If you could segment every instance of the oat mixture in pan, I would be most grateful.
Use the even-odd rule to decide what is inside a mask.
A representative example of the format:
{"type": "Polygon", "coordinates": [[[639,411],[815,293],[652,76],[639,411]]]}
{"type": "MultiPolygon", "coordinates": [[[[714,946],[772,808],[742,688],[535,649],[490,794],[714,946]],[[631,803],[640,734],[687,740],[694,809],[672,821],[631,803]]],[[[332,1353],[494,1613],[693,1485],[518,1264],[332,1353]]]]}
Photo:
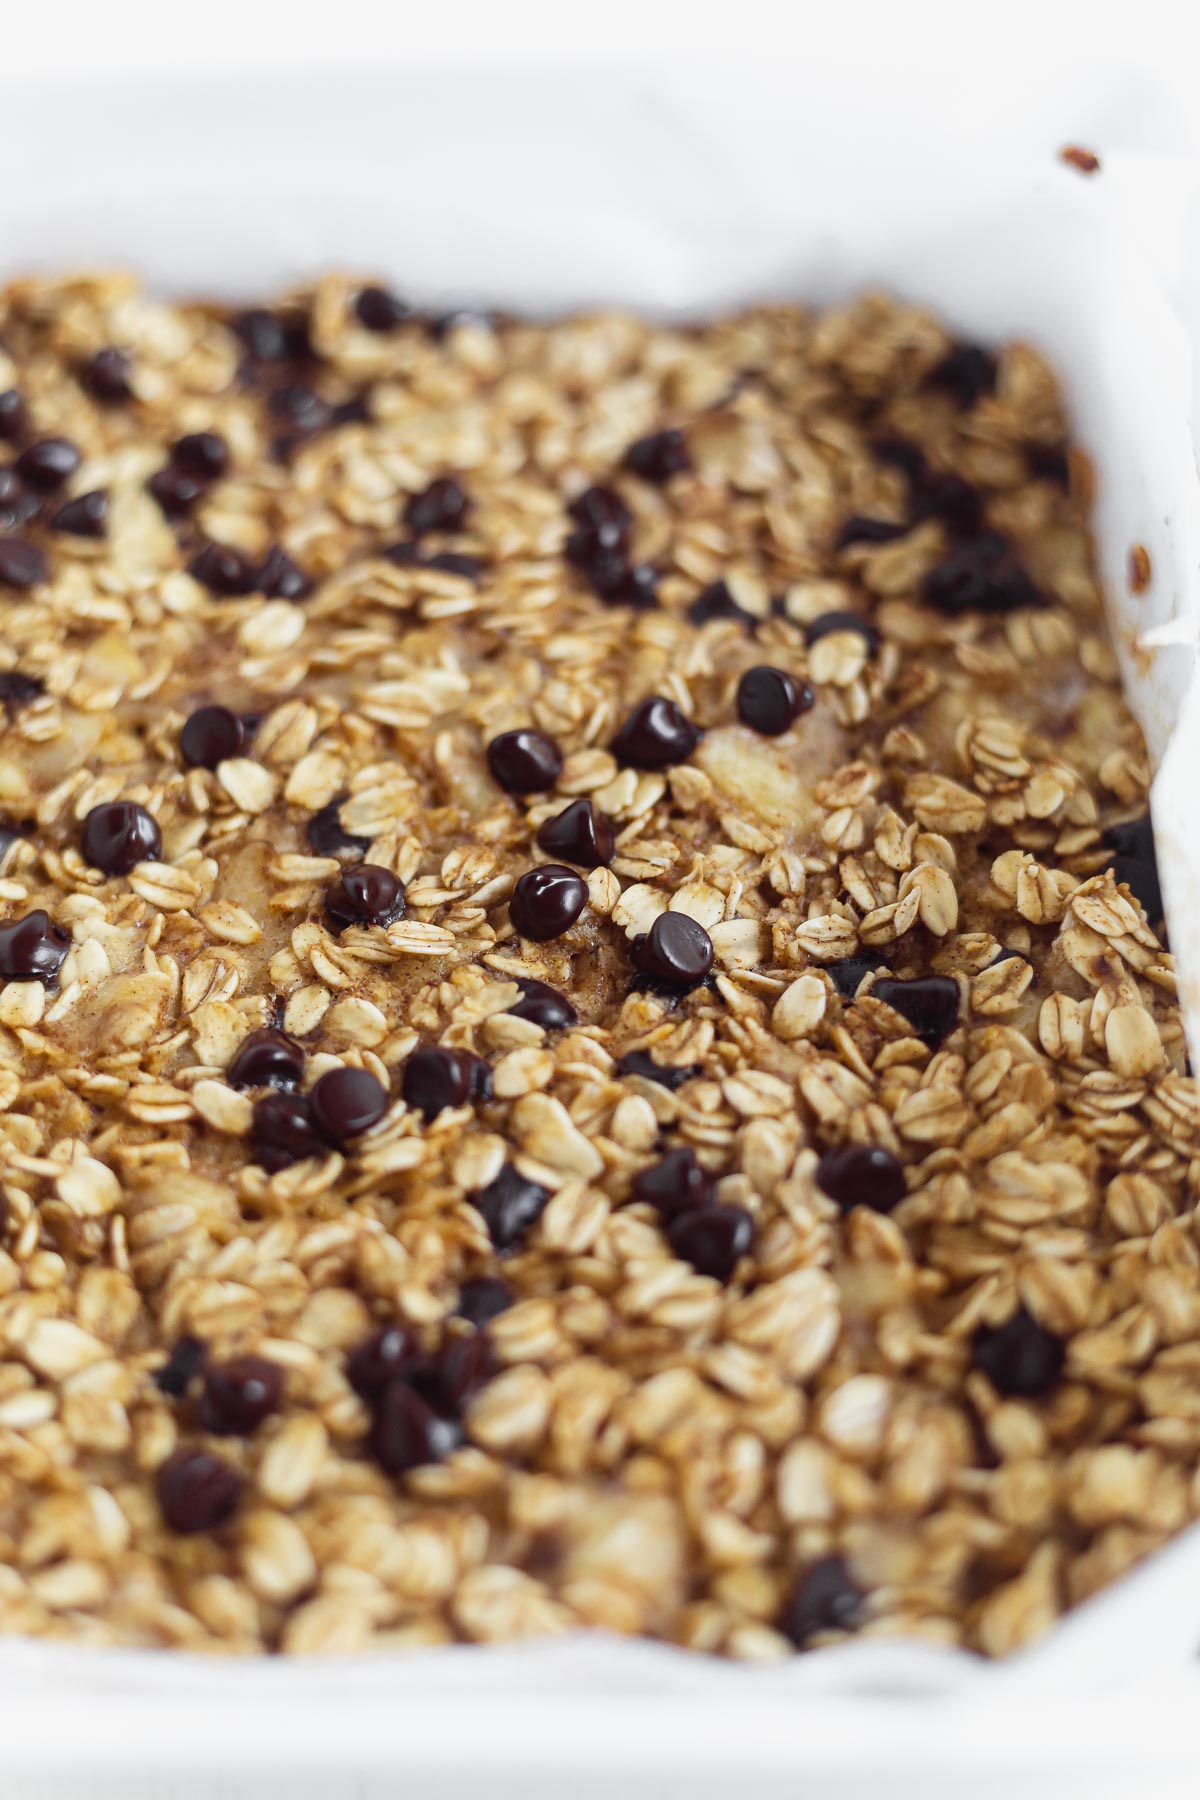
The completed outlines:
{"type": "Polygon", "coordinates": [[[1029,1640],[1200,1513],[1200,1137],[1147,818],[1147,753],[1121,697],[1088,535],[1088,463],[1068,448],[1056,381],[1033,349],[960,345],[930,316],[875,296],[822,316],[783,306],[676,329],[613,314],[546,325],[412,314],[389,290],[335,276],[267,311],[159,305],[122,278],[13,283],[0,299],[0,816],[0,1183],[0,1618],[7,1631],[104,1643],[304,1652],[512,1639],[592,1625],[746,1659],[777,1658],[845,1634],[905,1633],[998,1655],[1029,1640]]]}

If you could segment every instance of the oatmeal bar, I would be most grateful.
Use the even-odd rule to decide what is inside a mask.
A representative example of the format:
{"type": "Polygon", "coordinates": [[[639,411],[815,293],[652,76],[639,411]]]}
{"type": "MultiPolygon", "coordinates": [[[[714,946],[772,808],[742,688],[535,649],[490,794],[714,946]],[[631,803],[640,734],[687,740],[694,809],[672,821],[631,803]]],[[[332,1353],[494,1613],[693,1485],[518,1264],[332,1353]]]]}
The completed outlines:
{"type": "Polygon", "coordinates": [[[301,1653],[508,1640],[593,1626],[745,1659],[773,1659],[850,1634],[901,1633],[997,1654],[1026,1642],[1200,1513],[1199,1131],[1147,814],[1148,757],[1119,689],[1088,532],[1089,465],[1069,447],[1056,380],[1032,348],[959,344],[927,314],[876,296],[822,315],[783,305],[678,328],[611,314],[552,323],[416,314],[387,288],[334,275],[267,308],[159,304],[119,276],[14,282],[0,298],[0,696],[0,975],[0,1592],[5,1630],[93,1643],[301,1653]]]}

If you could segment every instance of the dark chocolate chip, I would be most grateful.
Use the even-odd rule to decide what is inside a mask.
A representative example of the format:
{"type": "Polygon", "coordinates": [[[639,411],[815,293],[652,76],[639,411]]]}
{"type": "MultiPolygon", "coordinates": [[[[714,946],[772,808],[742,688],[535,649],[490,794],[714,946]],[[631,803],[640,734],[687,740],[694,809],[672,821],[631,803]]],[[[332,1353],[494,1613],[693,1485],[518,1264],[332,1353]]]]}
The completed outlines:
{"type": "Polygon", "coordinates": [[[278,1365],[259,1356],[247,1354],[207,1367],[196,1413],[203,1429],[217,1435],[249,1435],[279,1407],[283,1392],[283,1371],[278,1365]]]}
{"type": "Polygon", "coordinates": [[[601,532],[611,532],[610,542],[622,543],[632,531],[635,522],[633,513],[619,493],[612,489],[596,485],[585,490],[569,503],[566,509],[570,517],[580,525],[601,532]]]}
{"type": "Polygon", "coordinates": [[[244,552],[233,546],[210,541],[195,555],[189,564],[189,573],[213,594],[222,597],[242,597],[258,590],[259,572],[254,560],[244,552]]]}
{"type": "Polygon", "coordinates": [[[472,1103],[488,1103],[494,1098],[494,1078],[491,1066],[484,1057],[468,1052],[462,1052],[469,1064],[469,1098],[472,1103]]]}
{"type": "Polygon", "coordinates": [[[339,809],[348,797],[343,792],[310,817],[305,828],[306,839],[311,850],[318,856],[339,857],[350,854],[359,862],[370,848],[372,839],[348,833],[342,826],[339,809]]]}
{"type": "Polygon", "coordinates": [[[840,550],[856,545],[880,545],[892,542],[906,535],[910,528],[910,524],[874,517],[851,515],[840,528],[835,541],[836,548],[840,550]]]}
{"type": "Polygon", "coordinates": [[[386,926],[403,915],[405,908],[405,889],[398,877],[384,867],[366,862],[345,867],[340,880],[327,890],[325,900],[326,911],[335,928],[340,931],[352,925],[367,926],[386,926]]]}
{"type": "Polygon", "coordinates": [[[536,834],[536,843],[543,852],[570,864],[589,870],[610,864],[615,853],[615,834],[610,821],[597,811],[591,799],[581,798],[569,803],[563,811],[544,821],[536,834]]]}
{"type": "Polygon", "coordinates": [[[191,1382],[200,1371],[204,1363],[206,1352],[205,1342],[194,1335],[183,1335],[176,1341],[164,1362],[151,1373],[151,1379],[161,1392],[173,1398],[182,1398],[191,1382]]]}
{"type": "Polygon", "coordinates": [[[577,1012],[568,999],[548,984],[534,977],[516,977],[522,997],[508,1010],[511,1015],[529,1020],[549,1031],[568,1028],[577,1022],[577,1012]]]}
{"type": "Polygon", "coordinates": [[[999,1393],[1009,1396],[1034,1397],[1044,1395],[1054,1387],[1061,1376],[1065,1361],[1065,1345],[1062,1339],[1039,1324],[1023,1306],[1019,1306],[1010,1318],[1000,1326],[981,1326],[972,1338],[972,1361],[999,1393]]]}
{"type": "Polygon", "coordinates": [[[346,1362],[346,1374],[351,1387],[370,1404],[393,1380],[402,1375],[414,1356],[414,1349],[409,1332],[399,1323],[379,1328],[350,1352],[346,1362]]]}
{"type": "Polygon", "coordinates": [[[471,1091],[471,1067],[466,1054],[447,1047],[426,1045],[413,1050],[405,1065],[402,1080],[402,1095],[407,1105],[420,1113],[429,1122],[445,1109],[461,1107],[469,1100],[471,1091]]]}
{"type": "Polygon", "coordinates": [[[840,632],[851,632],[860,634],[866,642],[869,654],[875,654],[881,645],[881,635],[877,627],[869,620],[857,613],[841,610],[835,610],[822,615],[808,623],[805,628],[806,643],[810,647],[825,637],[840,632]]]}
{"type": "Polygon", "coordinates": [[[184,435],[173,444],[170,457],[171,464],[178,470],[185,471],[205,483],[211,483],[225,474],[230,465],[231,458],[227,443],[221,435],[212,431],[203,431],[184,435]]]}
{"type": "Polygon", "coordinates": [[[494,1248],[503,1252],[516,1248],[541,1215],[550,1197],[548,1190],[520,1175],[512,1165],[506,1163],[493,1180],[470,1196],[473,1203],[484,1216],[494,1248]]]}
{"type": "Polygon", "coordinates": [[[562,864],[548,863],[531,869],[518,879],[509,903],[509,915],[513,927],[521,936],[536,942],[544,942],[560,936],[572,926],[583,911],[588,899],[588,885],[576,872],[562,864]]]}
{"type": "Polygon", "coordinates": [[[901,1014],[911,1025],[916,1035],[931,1047],[935,1047],[957,1026],[960,1000],[958,984],[952,977],[934,975],[903,979],[892,976],[878,977],[870,993],[901,1014]]]}
{"type": "Polygon", "coordinates": [[[215,704],[198,708],[190,714],[180,733],[180,751],[184,763],[189,766],[215,770],[221,762],[240,755],[245,743],[246,729],[241,718],[225,706],[215,704]]]}
{"type": "Polygon", "coordinates": [[[442,1417],[459,1418],[472,1398],[486,1383],[496,1370],[487,1336],[479,1331],[471,1334],[452,1337],[432,1356],[417,1360],[405,1373],[404,1379],[442,1417]]]}
{"type": "Polygon", "coordinates": [[[0,672],[0,703],[14,712],[45,694],[45,686],[41,679],[12,670],[0,672]]]}
{"type": "Polygon", "coordinates": [[[780,1631],[798,1648],[804,1648],[814,1637],[831,1631],[848,1632],[855,1630],[863,1620],[865,1595],[851,1575],[845,1560],[841,1555],[833,1554],[814,1562],[798,1577],[779,1620],[780,1631]]]}
{"type": "Polygon", "coordinates": [[[20,589],[33,587],[47,578],[49,566],[46,556],[40,548],[20,538],[0,536],[0,584],[20,589]]]}
{"type": "Polygon", "coordinates": [[[52,920],[44,909],[37,909],[19,918],[0,924],[0,980],[37,980],[48,984],[57,976],[71,947],[71,934],[52,920]]]}
{"type": "Polygon", "coordinates": [[[668,911],[659,915],[644,936],[635,939],[632,948],[632,960],[637,970],[656,984],[678,991],[687,990],[701,983],[711,970],[714,958],[712,942],[704,928],[686,913],[668,911]]]}
{"type": "Polygon", "coordinates": [[[607,586],[597,590],[608,606],[625,606],[634,611],[654,610],[658,604],[658,574],[652,565],[641,563],[625,567],[607,586]]]}
{"type": "Polygon", "coordinates": [[[881,1213],[888,1213],[905,1198],[907,1190],[903,1166],[893,1154],[882,1146],[853,1143],[847,1143],[825,1152],[819,1160],[816,1171],[816,1184],[846,1212],[857,1206],[864,1206],[881,1213]]]}
{"type": "Polygon", "coordinates": [[[13,443],[21,441],[27,434],[30,428],[29,418],[20,394],[13,388],[0,393],[0,439],[13,443]]]}
{"type": "Polygon", "coordinates": [[[40,512],[44,497],[26,487],[12,466],[2,466],[0,470],[0,530],[6,533],[17,532],[40,512]]]}
{"type": "Polygon", "coordinates": [[[953,546],[944,558],[929,571],[924,584],[924,597],[930,605],[951,617],[966,612],[1004,613],[1020,607],[1042,604],[1042,596],[1003,535],[988,531],[972,536],[953,546]]]}
{"type": "Polygon", "coordinates": [[[336,404],[332,410],[330,423],[334,427],[370,422],[373,417],[367,393],[363,393],[345,401],[336,404]]]}
{"type": "Polygon", "coordinates": [[[545,791],[552,788],[562,770],[563,758],[558,745],[541,731],[526,727],[501,733],[491,739],[486,752],[488,766],[494,780],[509,794],[519,795],[545,791]]]}
{"type": "Polygon", "coordinates": [[[883,958],[871,952],[865,952],[822,965],[824,972],[828,975],[843,998],[853,1000],[866,976],[889,967],[883,958]]]}
{"type": "Polygon", "coordinates": [[[300,1094],[273,1092],[255,1101],[250,1135],[258,1163],[270,1173],[276,1172],[306,1158],[324,1156],[329,1146],[316,1129],[308,1099],[300,1094]]]}
{"type": "Polygon", "coordinates": [[[213,1531],[226,1522],[236,1511],[242,1495],[242,1478],[238,1471],[221,1458],[201,1449],[180,1447],[161,1465],[156,1476],[156,1493],[161,1514],[167,1526],[176,1533],[191,1534],[213,1531]]]}
{"type": "Polygon", "coordinates": [[[670,1091],[675,1091],[687,1082],[700,1076],[702,1072],[702,1065],[669,1066],[656,1063],[648,1051],[639,1050],[628,1053],[620,1058],[617,1064],[618,1074],[648,1080],[670,1091]]]}
{"type": "Polygon", "coordinates": [[[640,438],[628,447],[624,458],[625,466],[646,481],[656,484],[663,484],[673,476],[690,469],[691,465],[684,433],[677,429],[669,429],[640,438]]]}
{"type": "Polygon", "coordinates": [[[108,346],[99,350],[81,366],[79,373],[81,383],[92,397],[103,404],[111,405],[125,403],[133,397],[129,379],[132,366],[131,359],[127,352],[115,346],[108,346]]]}
{"type": "Polygon", "coordinates": [[[386,1114],[389,1098],[387,1090],[373,1074],[361,1068],[344,1066],[329,1070],[318,1078],[309,1095],[311,1114],[318,1129],[336,1146],[342,1147],[372,1128],[386,1114]]]}
{"type": "Polygon", "coordinates": [[[654,1165],[639,1172],[633,1180],[632,1191],[637,1199],[651,1204],[667,1219],[706,1208],[711,1204],[713,1196],[713,1179],[701,1165],[690,1147],[682,1147],[670,1151],[654,1165]]]}
{"type": "Polygon", "coordinates": [[[131,802],[116,801],[102,804],[91,809],[84,820],[81,843],[82,853],[86,862],[110,875],[125,875],[143,860],[159,860],[162,849],[162,836],[156,820],[145,808],[131,802]]]}
{"type": "Polygon", "coordinates": [[[272,390],[267,401],[268,411],[285,429],[303,435],[311,435],[326,429],[331,422],[332,408],[313,388],[304,383],[291,383],[272,390]]]}
{"type": "Polygon", "coordinates": [[[1070,465],[1067,445],[1062,443],[1046,446],[1030,445],[1026,452],[1030,475],[1036,479],[1047,480],[1065,489],[1070,489],[1070,465]]]}
{"type": "Polygon", "coordinates": [[[815,695],[810,685],[775,667],[760,665],[743,673],[737,688],[736,703],[738,718],[744,724],[762,735],[777,736],[787,731],[798,717],[814,705],[815,695]]]}
{"type": "Polygon", "coordinates": [[[461,1285],[455,1314],[481,1329],[513,1305],[515,1297],[508,1285],[497,1277],[485,1276],[466,1281],[461,1285]]]}
{"type": "Polygon", "coordinates": [[[274,363],[289,361],[292,353],[288,329],[283,319],[277,314],[265,308],[251,308],[242,311],[230,318],[229,326],[253,358],[261,362],[274,363]]]}
{"type": "Polygon", "coordinates": [[[206,479],[189,470],[168,465],[151,476],[147,484],[149,491],[168,519],[179,519],[185,517],[199,498],[206,492],[208,485],[206,479]]]}
{"type": "Polygon", "coordinates": [[[79,468],[81,457],[78,448],[69,440],[59,437],[48,437],[36,441],[21,453],[14,466],[18,476],[27,486],[40,492],[54,492],[79,468]]]}
{"type": "Polygon", "coordinates": [[[978,490],[960,476],[952,473],[929,474],[914,494],[911,518],[913,525],[933,517],[939,519],[954,533],[976,536],[982,528],[984,519],[983,499],[978,490]]]}
{"type": "Polygon", "coordinates": [[[754,1219],[745,1209],[734,1205],[715,1204],[675,1216],[668,1225],[667,1236],[674,1255],[691,1263],[698,1272],[728,1283],[740,1258],[748,1252],[754,1240],[754,1219]]]}
{"type": "Polygon", "coordinates": [[[385,334],[394,330],[411,316],[411,310],[405,302],[390,290],[380,285],[370,285],[359,290],[354,301],[354,312],[359,324],[372,333],[385,334]]]}
{"type": "Polygon", "coordinates": [[[688,616],[691,623],[701,626],[713,620],[731,620],[739,622],[748,627],[752,627],[758,623],[756,616],[738,604],[725,581],[719,579],[703,589],[692,602],[688,610],[688,616]]]}
{"type": "Polygon", "coordinates": [[[236,1089],[265,1087],[281,1090],[295,1089],[302,1077],[305,1061],[303,1047],[292,1037],[277,1027],[269,1026],[254,1030],[243,1040],[227,1070],[227,1081],[236,1089]]]}
{"type": "Polygon", "coordinates": [[[955,345],[928,375],[928,383],[950,394],[957,404],[965,409],[971,408],[985,395],[991,394],[995,390],[998,368],[996,357],[981,346],[969,343],[955,345]]]}
{"type": "Polygon", "coordinates": [[[454,532],[463,529],[470,510],[470,500],[460,483],[453,476],[435,479],[423,492],[409,496],[404,509],[404,522],[415,535],[420,536],[431,531],[454,532]]]}
{"type": "Polygon", "coordinates": [[[460,1446],[463,1440],[462,1428],[455,1422],[439,1417],[423,1398],[401,1379],[389,1383],[380,1396],[369,1439],[369,1448],[377,1463],[387,1474],[398,1475],[416,1467],[441,1460],[460,1446]]]}
{"type": "Polygon", "coordinates": [[[99,540],[106,536],[108,524],[109,498],[107,490],[100,489],[90,491],[65,502],[51,515],[48,522],[51,530],[99,540]]]}
{"type": "Polygon", "coordinates": [[[620,766],[646,770],[658,770],[684,762],[692,754],[700,740],[700,732],[673,701],[655,694],[640,702],[617,732],[609,747],[620,766]]]}
{"type": "Polygon", "coordinates": [[[870,448],[877,460],[888,466],[898,469],[912,481],[918,481],[923,475],[926,468],[925,454],[918,445],[908,439],[894,435],[886,435],[872,441],[870,448]]]}
{"type": "Polygon", "coordinates": [[[268,552],[261,566],[258,576],[258,588],[264,595],[291,600],[300,600],[312,593],[313,581],[295,562],[291,557],[278,546],[273,546],[268,552]]]}

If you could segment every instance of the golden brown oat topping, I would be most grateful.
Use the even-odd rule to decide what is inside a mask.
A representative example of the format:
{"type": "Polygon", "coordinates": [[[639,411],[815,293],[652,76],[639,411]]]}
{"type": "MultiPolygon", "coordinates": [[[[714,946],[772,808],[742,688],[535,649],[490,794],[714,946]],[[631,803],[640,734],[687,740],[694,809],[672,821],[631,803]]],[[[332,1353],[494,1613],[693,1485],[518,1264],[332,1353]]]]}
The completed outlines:
{"type": "Polygon", "coordinates": [[[1008,1651],[1148,1553],[1197,1514],[1200,1130],[1145,817],[1149,764],[1119,689],[1087,532],[1085,460],[1070,453],[1055,378],[1031,348],[955,346],[934,319],[876,296],[819,316],[779,306],[678,330],[611,314],[541,326],[473,319],[441,329],[340,276],[249,315],[154,303],[125,278],[13,283],[0,301],[0,482],[1,732],[0,1005],[0,1585],[8,1630],[110,1643],[299,1652],[510,1639],[591,1624],[758,1660],[853,1629],[1008,1651]]]}

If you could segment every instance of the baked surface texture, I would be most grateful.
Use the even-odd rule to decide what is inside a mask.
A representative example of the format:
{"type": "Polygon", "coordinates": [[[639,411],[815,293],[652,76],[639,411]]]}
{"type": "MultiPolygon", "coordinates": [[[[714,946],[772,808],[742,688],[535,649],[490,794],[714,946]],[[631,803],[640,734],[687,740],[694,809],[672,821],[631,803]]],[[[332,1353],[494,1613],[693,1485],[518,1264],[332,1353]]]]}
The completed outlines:
{"type": "Polygon", "coordinates": [[[903,1634],[1002,1655],[1138,1562],[1200,1512],[1200,1133],[1147,823],[1148,757],[1121,691],[1089,538],[1090,469],[1067,435],[1055,377],[1031,348],[960,345],[930,315],[875,295],[821,315],[781,305],[686,327],[609,314],[550,323],[412,313],[384,287],[339,275],[255,310],[158,303],[125,276],[13,282],[0,297],[0,1185],[0,1597],[5,1631],[105,1644],[298,1653],[512,1640],[591,1626],[764,1661],[850,1634],[903,1634]]]}

